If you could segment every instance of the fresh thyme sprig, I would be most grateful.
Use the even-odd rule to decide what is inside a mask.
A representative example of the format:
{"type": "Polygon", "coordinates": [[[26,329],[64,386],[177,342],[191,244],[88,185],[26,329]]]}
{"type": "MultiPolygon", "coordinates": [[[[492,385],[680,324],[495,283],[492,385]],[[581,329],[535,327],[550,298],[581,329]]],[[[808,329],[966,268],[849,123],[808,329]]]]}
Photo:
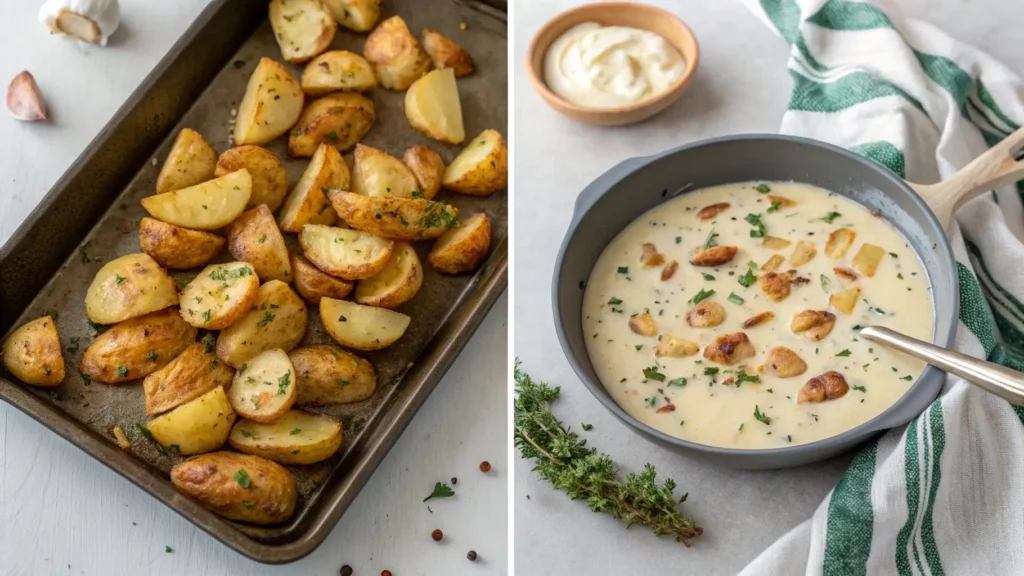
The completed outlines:
{"type": "Polygon", "coordinates": [[[657,536],[670,535],[687,545],[689,539],[700,536],[704,531],[683,514],[678,505],[686,500],[685,493],[678,501],[674,495],[675,483],[671,478],[658,485],[654,466],[646,464],[642,473],[629,473],[624,483],[619,480],[611,457],[586,446],[586,441],[567,429],[550,410],[550,402],[558,398],[561,388],[533,381],[529,375],[520,370],[517,359],[514,372],[516,398],[514,402],[514,442],[523,457],[537,462],[534,470],[543,479],[550,481],[556,489],[564,489],[572,499],[585,499],[593,511],[607,513],[625,522],[627,527],[637,524],[650,527],[657,536]]]}

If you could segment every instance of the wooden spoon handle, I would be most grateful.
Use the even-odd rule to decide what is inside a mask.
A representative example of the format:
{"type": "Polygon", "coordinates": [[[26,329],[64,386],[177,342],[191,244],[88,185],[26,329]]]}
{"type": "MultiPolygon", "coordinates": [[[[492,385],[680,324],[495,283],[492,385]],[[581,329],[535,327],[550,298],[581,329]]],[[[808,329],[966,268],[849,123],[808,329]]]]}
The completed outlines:
{"type": "Polygon", "coordinates": [[[1016,160],[1013,155],[1024,146],[1024,126],[1011,134],[949,178],[935,184],[923,184],[908,182],[922,197],[932,209],[944,227],[948,230],[956,210],[965,202],[984,192],[1003,185],[1024,179],[1024,160],[1016,160]]]}

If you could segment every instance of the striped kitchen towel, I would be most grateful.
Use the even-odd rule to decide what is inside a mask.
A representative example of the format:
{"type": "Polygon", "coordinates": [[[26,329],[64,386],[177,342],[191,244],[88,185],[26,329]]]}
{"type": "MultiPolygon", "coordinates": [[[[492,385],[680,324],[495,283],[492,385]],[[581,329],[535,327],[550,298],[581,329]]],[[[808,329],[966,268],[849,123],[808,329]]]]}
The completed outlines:
{"type": "MultiPolygon", "coordinates": [[[[842,479],[810,518],[763,552],[744,570],[743,575],[874,575],[963,574],[1024,575],[1024,412],[955,377],[947,377],[942,396],[914,421],[863,447],[842,479]]],[[[827,0],[742,0],[792,47],[788,67],[794,86],[780,132],[831,142],[863,154],[911,181],[932,182],[948,176],[1024,122],[1024,83],[1010,70],[979,50],[957,41],[928,24],[899,16],[897,11],[877,1],[827,0]]],[[[976,357],[983,357],[1017,369],[1024,369],[1024,186],[1017,185],[981,196],[959,210],[952,234],[961,294],[956,349],[976,357]]]]}

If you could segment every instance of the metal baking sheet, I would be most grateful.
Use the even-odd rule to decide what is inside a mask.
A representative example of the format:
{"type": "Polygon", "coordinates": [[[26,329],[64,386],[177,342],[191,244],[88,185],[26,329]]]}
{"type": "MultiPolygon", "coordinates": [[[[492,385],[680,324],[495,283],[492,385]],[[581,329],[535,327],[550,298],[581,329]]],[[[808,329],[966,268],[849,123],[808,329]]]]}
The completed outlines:
{"type": "MultiPolygon", "coordinates": [[[[157,173],[178,131],[185,126],[199,131],[220,153],[230,147],[233,115],[259,57],[283,60],[266,17],[266,5],[243,0],[220,0],[211,4],[0,251],[0,334],[53,309],[58,312],[56,323],[66,350],[67,378],[57,389],[22,386],[0,367],[0,397],[101,461],[233,549],[261,562],[282,563],[302,558],[322,542],[453,361],[507,284],[507,194],[503,191],[486,198],[441,193],[438,199],[456,205],[465,216],[482,210],[492,218],[492,250],[484,265],[472,275],[442,276],[426,266],[423,288],[411,302],[398,309],[414,318],[407,333],[391,348],[361,355],[371,360],[378,372],[379,387],[373,398],[360,403],[313,409],[339,417],[344,423],[344,443],[334,458],[312,466],[291,466],[300,493],[296,512],[288,524],[264,527],[226,521],[175,490],[167,474],[182,457],[158,452],[154,445],[131,432],[135,424],[146,422],[142,384],[110,385],[84,382],[77,369],[78,359],[95,337],[84,313],[85,290],[100,267],[115,257],[139,251],[138,224],[145,213],[138,201],[154,193],[157,173]],[[110,430],[119,424],[134,442],[129,451],[118,449],[110,430]]],[[[415,34],[427,26],[455,39],[473,55],[477,72],[458,81],[467,136],[491,127],[507,135],[506,15],[495,4],[450,0],[392,0],[384,4],[384,17],[400,13],[415,34]]],[[[379,89],[368,93],[377,109],[377,121],[363,142],[399,156],[411,145],[428,144],[450,162],[460,149],[427,139],[409,126],[403,111],[404,94],[379,89]]],[[[292,185],[299,178],[309,159],[288,159],[284,137],[267,146],[285,162],[292,185]]],[[[333,47],[361,53],[365,36],[339,28],[333,47]]],[[[304,344],[331,343],[313,309],[304,344]]],[[[174,273],[181,286],[196,274],[195,270],[174,273]]],[[[430,243],[419,242],[416,249],[424,260],[430,243]]],[[[226,251],[218,261],[231,260],[226,251]]],[[[298,78],[302,68],[291,66],[298,78]]]]}

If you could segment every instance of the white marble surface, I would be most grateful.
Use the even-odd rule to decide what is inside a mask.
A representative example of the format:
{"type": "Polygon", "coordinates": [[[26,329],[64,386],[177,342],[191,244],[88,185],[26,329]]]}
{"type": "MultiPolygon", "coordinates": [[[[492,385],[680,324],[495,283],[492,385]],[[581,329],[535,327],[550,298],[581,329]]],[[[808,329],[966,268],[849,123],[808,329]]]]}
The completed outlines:
{"type": "MultiPolygon", "coordinates": [[[[463,353],[323,545],[300,563],[279,567],[259,565],[231,551],[99,463],[6,404],[0,404],[0,576],[163,574],[212,575],[273,574],[334,575],[343,563],[353,566],[357,575],[375,575],[388,568],[397,576],[420,574],[505,574],[507,562],[506,435],[507,297],[502,297],[463,353]],[[446,481],[457,475],[456,498],[431,505],[432,514],[421,501],[439,480],[446,481]],[[489,460],[495,467],[486,477],[476,469],[481,460],[489,460]],[[441,544],[431,541],[430,532],[439,526],[447,535],[441,544]],[[464,555],[474,548],[481,558],[472,566],[464,555]]],[[[7,0],[0,24],[0,81],[5,83],[24,68],[33,72],[50,107],[52,121],[46,124],[21,124],[0,110],[0,237],[2,244],[204,7],[206,0],[145,1],[122,0],[123,25],[106,48],[85,47],[50,36],[35,20],[39,2],[7,0]]]]}
{"type": "MultiPolygon", "coordinates": [[[[623,159],[655,153],[676,145],[708,137],[743,132],[776,132],[792,86],[786,71],[788,48],[736,0],[647,0],[679,15],[691,26],[701,43],[702,59],[698,73],[682,99],[660,116],[631,127],[603,128],[577,123],[558,115],[534,93],[524,73],[523,55],[534,32],[556,13],[582,3],[578,0],[516,0],[514,16],[515,42],[515,265],[514,281],[515,353],[531,375],[562,386],[562,398],[553,406],[557,414],[579,431],[579,423],[593,424],[593,431],[582,433],[591,445],[611,454],[624,473],[654,462],[661,476],[673,477],[690,498],[685,508],[708,532],[689,547],[656,538],[640,526],[627,531],[612,518],[590,512],[584,503],[572,501],[535,478],[528,462],[516,460],[514,486],[516,573],[534,576],[577,574],[734,574],[774,540],[810,516],[843,472],[849,456],[797,470],[749,473],[713,467],[643,442],[603,408],[578,381],[561,352],[554,331],[549,294],[555,253],[568,223],[576,194],[590,181],[623,159]]],[[[1019,25],[1024,22],[1024,3],[995,0],[901,0],[905,13],[932,23],[999,58],[1020,72],[1024,72],[1024,52],[1020,51],[1019,25]]]]}

